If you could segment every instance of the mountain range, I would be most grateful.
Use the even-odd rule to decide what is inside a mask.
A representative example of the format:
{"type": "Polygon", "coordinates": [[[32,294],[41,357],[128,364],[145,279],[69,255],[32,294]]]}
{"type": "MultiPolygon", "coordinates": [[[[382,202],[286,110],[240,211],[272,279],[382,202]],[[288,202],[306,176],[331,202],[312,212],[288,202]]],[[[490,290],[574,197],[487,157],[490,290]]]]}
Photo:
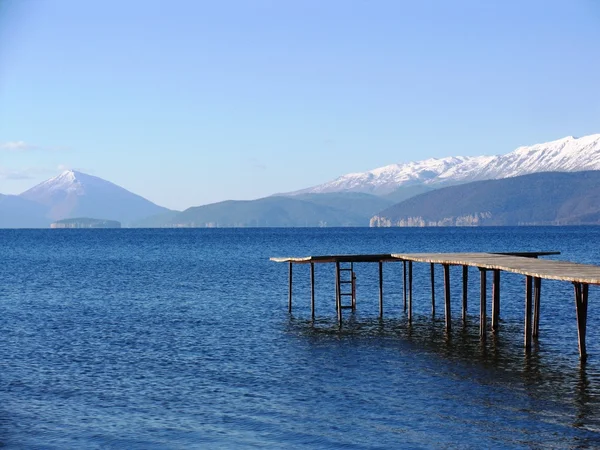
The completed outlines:
{"type": "Polygon", "coordinates": [[[370,222],[371,226],[502,226],[529,225],[580,225],[600,223],[600,171],[586,171],[582,172],[549,172],[524,175],[511,178],[473,182],[432,191],[412,198],[388,208],[375,215],[370,222]]]}
{"type": "MultiPolygon", "coordinates": [[[[275,227],[302,226],[369,226],[450,224],[454,225],[528,223],[569,223],[568,210],[580,217],[590,213],[587,223],[594,217],[593,200],[582,191],[577,191],[571,179],[560,173],[600,170],[600,133],[580,138],[568,137],[543,144],[519,148],[505,155],[468,157],[459,156],[390,165],[365,172],[345,175],[327,183],[298,191],[247,201],[228,201],[189,208],[181,212],[159,206],[106,180],[76,171],[67,171],[36,186],[19,195],[0,195],[0,227],[48,227],[53,221],[78,217],[118,221],[129,227],[275,227]],[[475,195],[473,190],[501,189],[507,201],[530,205],[552,204],[549,186],[559,186],[562,193],[588,198],[582,204],[588,207],[567,208],[558,216],[550,214],[547,207],[545,217],[523,218],[504,205],[498,210],[484,207],[484,201],[475,195]],[[541,180],[535,177],[520,179],[520,175],[543,173],[541,180]],[[503,183],[476,184],[479,180],[497,180],[503,183]],[[500,220],[500,209],[506,217],[500,220]],[[519,186],[519,191],[510,187],[519,186]]],[[[595,180],[591,171],[584,179],[595,180]]]]}
{"type": "Polygon", "coordinates": [[[433,188],[481,180],[505,178],[540,172],[566,172],[592,170],[600,170],[600,133],[579,138],[570,136],[546,143],[525,147],[520,147],[513,151],[503,155],[491,156],[434,158],[403,164],[394,164],[364,172],[348,174],[326,183],[291,193],[289,195],[312,193],[343,192],[363,192],[379,195],[385,195],[409,186],[427,186],[433,188]]]}
{"type": "Polygon", "coordinates": [[[190,208],[172,217],[163,226],[192,227],[330,227],[353,226],[367,226],[371,217],[379,211],[391,205],[392,201],[369,194],[359,193],[331,193],[327,194],[306,194],[293,197],[279,196],[273,196],[250,201],[228,201],[190,208]]]}

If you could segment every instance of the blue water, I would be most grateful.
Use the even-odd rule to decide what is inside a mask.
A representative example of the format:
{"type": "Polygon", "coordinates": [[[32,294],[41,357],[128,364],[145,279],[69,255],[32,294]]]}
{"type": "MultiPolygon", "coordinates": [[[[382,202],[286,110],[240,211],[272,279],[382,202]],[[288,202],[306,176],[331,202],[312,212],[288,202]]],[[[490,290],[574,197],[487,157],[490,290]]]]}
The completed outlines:
{"type": "MultiPolygon", "coordinates": [[[[470,272],[469,322],[464,328],[460,319],[460,268],[452,268],[453,332],[445,335],[441,300],[432,319],[428,265],[414,265],[414,323],[409,327],[401,303],[401,263],[384,264],[385,318],[378,320],[378,273],[376,264],[357,264],[357,313],[346,311],[341,331],[335,319],[333,266],[320,264],[316,269],[317,321],[310,321],[309,266],[296,266],[294,273],[294,309],[291,317],[287,310],[287,265],[269,262],[270,256],[340,253],[379,253],[423,251],[492,251],[561,250],[563,259],[600,264],[600,228],[532,228],[414,229],[27,230],[0,230],[0,442],[7,448],[365,448],[592,448],[600,446],[600,289],[591,286],[588,325],[588,363],[580,366],[572,285],[544,280],[542,291],[541,337],[529,357],[523,351],[524,277],[503,273],[501,332],[481,346],[478,335],[478,272],[470,272]]],[[[438,297],[442,291],[442,275],[438,270],[438,297]]]]}

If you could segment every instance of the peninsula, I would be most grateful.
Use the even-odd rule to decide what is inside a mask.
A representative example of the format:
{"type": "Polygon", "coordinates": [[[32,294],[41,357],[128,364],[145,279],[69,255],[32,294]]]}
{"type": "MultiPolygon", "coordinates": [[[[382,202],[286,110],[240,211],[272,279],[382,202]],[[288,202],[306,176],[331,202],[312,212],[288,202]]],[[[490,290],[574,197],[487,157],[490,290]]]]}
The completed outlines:
{"type": "Polygon", "coordinates": [[[70,219],[65,219],[57,221],[51,224],[50,227],[54,229],[75,228],[121,228],[121,223],[117,221],[111,220],[98,219],[88,218],[72,218],[70,219]]]}

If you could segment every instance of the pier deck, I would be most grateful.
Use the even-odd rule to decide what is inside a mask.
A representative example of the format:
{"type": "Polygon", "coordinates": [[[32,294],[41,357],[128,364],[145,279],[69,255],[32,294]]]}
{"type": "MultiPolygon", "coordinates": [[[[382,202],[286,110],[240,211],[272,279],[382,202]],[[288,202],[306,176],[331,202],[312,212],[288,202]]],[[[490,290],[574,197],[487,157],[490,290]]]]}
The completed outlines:
{"type": "Polygon", "coordinates": [[[356,263],[363,262],[373,262],[398,261],[398,259],[391,254],[347,254],[343,255],[327,255],[317,256],[295,257],[273,257],[269,260],[276,262],[285,262],[298,264],[315,263],[327,263],[344,262],[348,263],[352,262],[356,263]]]}
{"type": "Polygon", "coordinates": [[[540,278],[600,285],[600,266],[590,265],[558,260],[548,260],[504,254],[488,253],[394,253],[393,257],[401,260],[430,263],[468,266],[491,270],[500,270],[540,278]]]}
{"type": "Polygon", "coordinates": [[[311,264],[311,310],[314,319],[315,292],[314,287],[314,263],[334,263],[336,270],[336,308],[340,325],[342,321],[342,309],[351,308],[354,312],[356,305],[354,263],[379,263],[379,315],[383,318],[383,278],[382,263],[387,262],[402,262],[404,266],[403,279],[403,289],[404,309],[408,314],[408,323],[412,322],[413,279],[412,272],[412,263],[429,263],[431,268],[431,286],[432,314],[435,314],[435,264],[442,264],[444,271],[444,303],[446,330],[451,330],[450,288],[450,266],[462,266],[462,318],[465,322],[467,318],[468,287],[468,267],[480,269],[480,338],[485,341],[487,332],[487,272],[493,272],[492,293],[491,329],[494,333],[498,332],[500,311],[500,275],[502,271],[525,275],[525,331],[524,346],[526,351],[530,351],[532,339],[538,338],[539,332],[541,279],[568,281],[574,285],[580,359],[585,360],[586,356],[585,333],[586,335],[588,295],[589,285],[600,285],[600,266],[563,261],[538,259],[539,256],[556,255],[560,252],[506,252],[504,253],[402,253],[359,255],[332,255],[297,257],[273,257],[271,261],[289,263],[289,310],[292,311],[292,268],[294,264],[311,264]],[[341,299],[344,295],[352,296],[352,305],[343,307],[341,299]],[[341,288],[344,283],[351,284],[351,292],[343,293],[341,288]],[[348,270],[351,274],[350,280],[343,280],[340,274],[348,270]],[[340,265],[345,263],[351,266],[345,268],[340,265]]]}

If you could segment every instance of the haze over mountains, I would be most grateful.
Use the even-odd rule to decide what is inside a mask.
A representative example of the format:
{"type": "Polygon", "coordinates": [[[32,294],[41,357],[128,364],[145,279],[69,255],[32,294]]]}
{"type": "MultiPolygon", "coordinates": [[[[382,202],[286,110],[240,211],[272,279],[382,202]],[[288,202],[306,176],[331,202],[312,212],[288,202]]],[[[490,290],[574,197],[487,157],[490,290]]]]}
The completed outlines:
{"type": "MultiPolygon", "coordinates": [[[[564,177],[560,172],[600,170],[600,134],[580,138],[568,137],[543,144],[521,147],[510,153],[498,156],[452,157],[391,165],[361,173],[348,174],[327,183],[298,191],[250,201],[228,201],[189,208],[183,212],[173,211],[155,204],[108,181],[76,171],[67,171],[30,189],[18,196],[0,196],[0,227],[47,227],[55,220],[84,217],[120,221],[124,226],[155,227],[274,227],[307,226],[376,226],[469,225],[529,223],[595,223],[594,193],[586,196],[579,178],[564,177]],[[499,218],[500,210],[484,209],[481,197],[473,196],[473,190],[485,190],[490,186],[503,191],[506,202],[545,205],[543,214],[527,219],[504,206],[503,219],[499,218]],[[571,206],[579,196],[587,198],[577,208],[565,207],[559,215],[551,215],[552,192],[561,192],[562,201],[571,206]],[[471,185],[472,181],[500,179],[503,183],[471,185]],[[514,177],[549,171],[540,178],[514,177]]],[[[593,189],[595,172],[582,176],[586,190],[593,189]]]]}

